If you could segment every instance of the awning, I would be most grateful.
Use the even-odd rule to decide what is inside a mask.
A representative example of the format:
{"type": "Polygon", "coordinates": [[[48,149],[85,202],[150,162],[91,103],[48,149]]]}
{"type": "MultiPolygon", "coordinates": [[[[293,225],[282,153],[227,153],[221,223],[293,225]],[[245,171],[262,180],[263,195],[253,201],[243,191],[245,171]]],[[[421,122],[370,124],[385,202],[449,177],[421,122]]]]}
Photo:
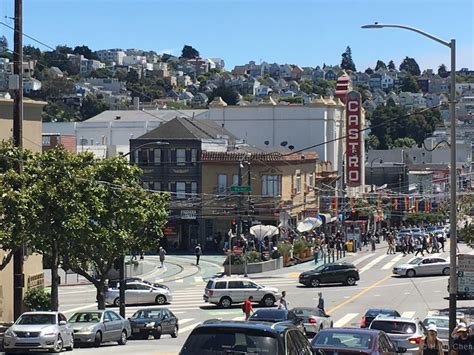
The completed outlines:
{"type": "Polygon", "coordinates": [[[302,221],[298,223],[297,230],[301,233],[310,231],[322,225],[322,221],[319,218],[309,217],[307,218],[306,218],[302,221]]]}
{"type": "Polygon", "coordinates": [[[272,225],[255,225],[250,228],[250,234],[255,236],[257,239],[262,240],[266,237],[271,237],[278,234],[279,232],[279,228],[272,225]]]}
{"type": "Polygon", "coordinates": [[[320,213],[318,217],[320,218],[318,219],[321,219],[323,224],[330,223],[331,221],[331,215],[327,213],[320,213]]]}
{"type": "Polygon", "coordinates": [[[334,216],[335,217],[331,217],[331,223],[334,222],[335,222],[339,219],[338,218],[334,216]]]}

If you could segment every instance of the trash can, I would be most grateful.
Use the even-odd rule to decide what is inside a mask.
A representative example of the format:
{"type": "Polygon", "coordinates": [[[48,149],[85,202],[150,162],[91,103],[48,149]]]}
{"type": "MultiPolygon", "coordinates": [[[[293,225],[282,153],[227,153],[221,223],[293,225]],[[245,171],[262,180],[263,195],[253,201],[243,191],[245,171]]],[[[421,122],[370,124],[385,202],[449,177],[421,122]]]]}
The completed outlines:
{"type": "Polygon", "coordinates": [[[346,249],[348,252],[352,252],[354,251],[353,248],[354,244],[353,246],[353,241],[351,240],[349,241],[347,241],[346,244],[346,249]]]}

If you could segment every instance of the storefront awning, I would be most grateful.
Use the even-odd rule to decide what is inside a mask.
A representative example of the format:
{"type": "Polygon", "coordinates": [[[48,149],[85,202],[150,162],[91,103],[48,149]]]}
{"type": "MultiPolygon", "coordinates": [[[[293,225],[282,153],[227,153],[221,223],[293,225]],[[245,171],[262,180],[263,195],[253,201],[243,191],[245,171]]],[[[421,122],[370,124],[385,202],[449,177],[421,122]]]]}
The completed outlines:
{"type": "Polygon", "coordinates": [[[310,231],[322,225],[322,223],[321,219],[312,217],[308,217],[303,220],[304,221],[299,222],[297,226],[297,230],[301,233],[310,231]]]}

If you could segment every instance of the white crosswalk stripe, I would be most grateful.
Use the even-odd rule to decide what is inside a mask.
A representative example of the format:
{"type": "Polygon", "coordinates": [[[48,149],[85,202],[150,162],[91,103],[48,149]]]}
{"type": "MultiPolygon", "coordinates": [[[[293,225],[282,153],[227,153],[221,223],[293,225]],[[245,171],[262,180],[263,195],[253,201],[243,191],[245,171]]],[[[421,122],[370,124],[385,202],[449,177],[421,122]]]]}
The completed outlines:
{"type": "Polygon", "coordinates": [[[394,265],[395,264],[403,258],[403,254],[398,254],[389,262],[385,264],[382,268],[382,270],[387,270],[391,269],[394,265]]]}
{"type": "Polygon", "coordinates": [[[361,269],[359,272],[359,274],[361,274],[367,271],[378,263],[386,257],[389,256],[385,254],[383,255],[382,255],[369,262],[368,264],[361,268],[361,269]]]}
{"type": "Polygon", "coordinates": [[[401,316],[401,317],[408,318],[413,318],[413,316],[414,316],[416,312],[412,311],[406,311],[402,313],[401,316]]]}
{"type": "Polygon", "coordinates": [[[372,254],[368,254],[370,255],[366,255],[360,258],[357,259],[352,263],[356,265],[365,260],[373,256],[372,254]]]}
{"type": "Polygon", "coordinates": [[[201,323],[199,322],[195,322],[197,323],[194,323],[190,325],[179,329],[179,333],[185,333],[192,330],[199,324],[201,323]]]}
{"type": "Polygon", "coordinates": [[[188,323],[195,320],[194,318],[189,318],[187,319],[180,319],[179,318],[178,323],[181,327],[182,324],[188,323]]]}
{"type": "Polygon", "coordinates": [[[347,314],[335,322],[333,323],[334,327],[342,327],[349,323],[351,321],[360,314],[358,313],[347,313],[347,314]]]}

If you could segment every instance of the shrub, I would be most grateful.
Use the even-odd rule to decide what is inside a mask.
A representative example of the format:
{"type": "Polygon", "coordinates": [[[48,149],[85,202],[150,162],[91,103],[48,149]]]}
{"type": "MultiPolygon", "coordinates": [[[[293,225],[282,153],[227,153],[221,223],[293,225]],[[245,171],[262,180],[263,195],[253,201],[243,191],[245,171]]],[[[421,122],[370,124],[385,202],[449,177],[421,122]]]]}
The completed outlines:
{"type": "Polygon", "coordinates": [[[261,262],[262,260],[261,253],[259,253],[255,251],[251,251],[246,254],[246,257],[247,263],[254,263],[261,262]]]}
{"type": "Polygon", "coordinates": [[[297,254],[305,250],[308,246],[308,244],[305,239],[301,238],[295,241],[294,241],[293,245],[294,249],[294,253],[297,254]]]}
{"type": "Polygon", "coordinates": [[[289,256],[290,254],[291,245],[287,243],[279,243],[277,249],[280,254],[284,256],[289,256]]]}
{"type": "MultiPolygon", "coordinates": [[[[244,264],[244,260],[242,256],[236,256],[232,254],[230,257],[231,257],[231,261],[232,265],[242,265],[244,264]]],[[[229,256],[227,256],[223,264],[224,265],[228,265],[229,263],[229,256]]]]}
{"type": "Polygon", "coordinates": [[[36,288],[31,288],[27,291],[24,299],[24,303],[27,309],[31,311],[47,311],[51,309],[51,303],[50,294],[42,287],[34,287],[36,288]]]}

